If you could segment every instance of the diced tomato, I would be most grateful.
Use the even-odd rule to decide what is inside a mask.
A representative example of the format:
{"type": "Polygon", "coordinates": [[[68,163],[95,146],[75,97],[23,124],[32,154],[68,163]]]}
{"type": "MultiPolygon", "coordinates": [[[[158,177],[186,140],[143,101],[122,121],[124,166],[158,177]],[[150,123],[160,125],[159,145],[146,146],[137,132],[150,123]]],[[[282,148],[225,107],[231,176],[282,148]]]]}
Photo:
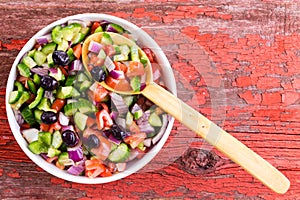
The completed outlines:
{"type": "Polygon", "coordinates": [[[128,127],[130,131],[130,132],[135,133],[139,133],[140,131],[140,130],[137,124],[133,121],[129,127],[128,127]]]}
{"type": "Polygon", "coordinates": [[[108,111],[104,109],[102,110],[97,112],[96,115],[96,119],[97,125],[99,130],[101,130],[106,127],[109,127],[113,125],[113,121],[110,116],[108,112],[106,112],[108,111]]]}
{"type": "Polygon", "coordinates": [[[85,172],[86,176],[91,177],[89,178],[94,178],[98,176],[102,173],[106,171],[106,167],[102,164],[102,161],[95,159],[91,160],[86,160],[85,163],[85,172]]]}
{"type": "Polygon", "coordinates": [[[50,125],[48,124],[41,123],[40,126],[41,131],[45,132],[49,132],[48,131],[50,127],[50,125]]]}
{"type": "Polygon", "coordinates": [[[96,159],[92,159],[90,160],[86,160],[85,163],[85,169],[88,170],[94,170],[101,165],[102,165],[103,162],[100,160],[96,159]]]}
{"type": "Polygon", "coordinates": [[[103,87],[99,84],[97,84],[93,92],[93,100],[96,102],[101,102],[105,99],[108,94],[108,91],[103,87]]]}
{"type": "Polygon", "coordinates": [[[127,71],[127,66],[124,64],[120,62],[115,62],[117,61],[114,62],[115,66],[115,70],[120,70],[124,72],[125,74],[127,71]]]}
{"type": "Polygon", "coordinates": [[[109,108],[108,108],[107,104],[103,103],[100,103],[100,106],[103,108],[100,110],[104,109],[108,112],[109,112],[109,108]]]}
{"type": "Polygon", "coordinates": [[[82,47],[81,43],[79,43],[72,48],[73,49],[73,53],[76,58],[79,59],[81,57],[82,47]]]}
{"type": "Polygon", "coordinates": [[[29,79],[23,76],[18,76],[17,79],[17,81],[22,82],[20,83],[25,84],[27,81],[29,79]]]}
{"type": "Polygon", "coordinates": [[[30,98],[25,102],[29,104],[35,100],[36,96],[34,94],[30,93],[30,98]]]}
{"type": "Polygon", "coordinates": [[[120,79],[116,87],[115,88],[116,90],[121,91],[131,91],[132,89],[129,83],[126,79],[120,79]]]}
{"type": "Polygon", "coordinates": [[[106,167],[105,171],[100,174],[101,177],[107,177],[112,176],[112,172],[107,168],[106,167]]]}
{"type": "Polygon", "coordinates": [[[29,124],[24,122],[25,123],[21,124],[21,128],[20,126],[21,130],[25,130],[30,128],[30,125],[29,124]]]}
{"type": "Polygon", "coordinates": [[[68,73],[66,68],[68,68],[68,66],[59,66],[59,67],[61,71],[64,76],[68,76],[68,73]]]}
{"type": "Polygon", "coordinates": [[[66,100],[64,99],[57,99],[59,98],[55,99],[55,100],[51,106],[51,108],[57,111],[58,112],[62,109],[66,102],[66,100]]]}
{"type": "Polygon", "coordinates": [[[58,168],[63,170],[65,167],[64,165],[61,165],[57,160],[55,165],[57,166],[55,167],[59,167],[58,168]]]}
{"type": "Polygon", "coordinates": [[[91,30],[92,35],[95,31],[100,25],[100,23],[98,22],[94,22],[92,25],[91,30]]]}
{"type": "Polygon", "coordinates": [[[59,122],[54,122],[56,123],[51,124],[49,128],[48,132],[53,133],[53,132],[61,129],[61,124],[60,126],[59,122]]]}
{"type": "Polygon", "coordinates": [[[140,143],[144,141],[146,137],[146,133],[142,133],[142,132],[140,133],[136,133],[125,138],[124,141],[126,143],[130,145],[132,149],[135,149],[140,143]]]}
{"type": "Polygon", "coordinates": [[[112,78],[111,76],[107,76],[105,80],[105,83],[110,87],[113,89],[115,89],[118,84],[120,80],[112,78]]]}
{"type": "Polygon", "coordinates": [[[142,49],[145,53],[151,63],[152,63],[156,60],[154,60],[154,55],[151,49],[149,48],[142,48],[142,49]]]}
{"type": "Polygon", "coordinates": [[[140,62],[134,61],[130,61],[129,65],[127,69],[127,73],[126,74],[128,77],[139,76],[143,75],[145,72],[143,64],[140,62]]]}
{"type": "Polygon", "coordinates": [[[90,65],[89,70],[91,71],[93,67],[91,66],[102,66],[104,63],[104,59],[99,58],[96,54],[91,54],[89,61],[89,67],[90,65]]]}

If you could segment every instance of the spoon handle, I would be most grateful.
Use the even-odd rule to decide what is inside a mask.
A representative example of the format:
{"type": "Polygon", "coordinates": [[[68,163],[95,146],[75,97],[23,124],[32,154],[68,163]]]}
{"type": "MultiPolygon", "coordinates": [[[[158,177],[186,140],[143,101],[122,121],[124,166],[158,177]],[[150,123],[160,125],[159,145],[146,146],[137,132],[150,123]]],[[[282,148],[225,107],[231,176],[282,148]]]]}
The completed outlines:
{"type": "Polygon", "coordinates": [[[235,138],[201,114],[173,95],[163,88],[154,83],[150,83],[142,92],[142,94],[183,124],[196,133],[227,156],[233,161],[243,168],[249,173],[275,192],[281,194],[285,193],[288,189],[290,185],[289,180],[284,175],[268,162],[235,138]]]}

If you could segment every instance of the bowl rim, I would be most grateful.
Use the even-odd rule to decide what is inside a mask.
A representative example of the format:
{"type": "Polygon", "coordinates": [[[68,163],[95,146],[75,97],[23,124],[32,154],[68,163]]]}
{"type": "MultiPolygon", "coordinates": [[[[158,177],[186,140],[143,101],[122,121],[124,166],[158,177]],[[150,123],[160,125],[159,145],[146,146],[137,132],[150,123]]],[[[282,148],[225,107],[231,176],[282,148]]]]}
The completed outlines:
{"type": "Polygon", "coordinates": [[[27,142],[22,135],[20,131],[20,128],[14,116],[13,110],[8,102],[9,94],[13,89],[13,83],[16,78],[16,69],[17,65],[25,53],[29,51],[34,45],[37,37],[44,35],[57,25],[63,24],[70,20],[84,20],[93,21],[106,20],[120,25],[133,34],[133,37],[146,46],[152,49],[161,67],[162,65],[162,74],[167,76],[167,80],[165,77],[165,82],[169,89],[175,96],[177,95],[176,82],[171,66],[165,54],[155,41],[143,30],[134,24],[124,19],[112,15],[95,13],[84,13],[82,14],[72,15],[57,20],[47,25],[30,38],[26,44],[22,47],[14,61],[11,69],[9,75],[6,86],[6,93],[5,100],[7,117],[11,131],[18,144],[23,151],[34,163],[47,172],[58,178],[77,183],[90,184],[98,184],[112,182],[126,177],[138,171],[150,162],[158,153],[164,145],[172,129],[174,121],[174,117],[169,117],[168,124],[164,134],[158,143],[142,158],[136,161],[135,164],[130,166],[130,170],[122,172],[109,177],[98,177],[93,179],[83,176],[75,176],[67,173],[66,170],[60,170],[54,165],[45,161],[40,155],[33,154],[27,147],[27,142]]]}

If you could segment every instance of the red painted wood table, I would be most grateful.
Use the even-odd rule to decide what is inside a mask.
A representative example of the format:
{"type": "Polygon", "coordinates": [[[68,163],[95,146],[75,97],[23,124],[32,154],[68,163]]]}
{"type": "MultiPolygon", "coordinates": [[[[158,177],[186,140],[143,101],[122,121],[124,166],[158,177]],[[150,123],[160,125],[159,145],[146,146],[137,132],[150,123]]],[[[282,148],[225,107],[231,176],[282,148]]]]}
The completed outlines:
{"type": "Polygon", "coordinates": [[[154,0],[135,1],[131,0],[109,1],[76,0],[50,1],[25,0],[9,1],[0,2],[0,80],[0,128],[0,199],[155,199],[300,199],[300,98],[300,67],[299,2],[290,0],[278,1],[267,0],[231,1],[204,1],[154,0]],[[10,130],[5,111],[5,91],[6,81],[14,59],[19,51],[29,38],[41,28],[58,19],[66,16],[86,12],[104,13],[117,16],[133,22],[148,32],[164,50],[173,68],[177,84],[179,97],[229,132],[274,165],[290,179],[292,185],[285,195],[275,194],[223,155],[176,121],[168,141],[152,162],[139,172],[116,182],[96,185],[83,185],[62,180],[47,173],[38,167],[21,151],[10,130]]]}

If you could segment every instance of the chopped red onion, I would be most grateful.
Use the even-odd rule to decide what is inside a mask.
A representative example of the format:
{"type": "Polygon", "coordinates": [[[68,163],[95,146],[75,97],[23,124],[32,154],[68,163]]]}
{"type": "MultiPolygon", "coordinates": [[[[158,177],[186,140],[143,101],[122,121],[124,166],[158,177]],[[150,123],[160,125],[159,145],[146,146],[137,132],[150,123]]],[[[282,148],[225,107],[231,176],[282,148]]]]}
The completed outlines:
{"type": "Polygon", "coordinates": [[[59,123],[63,126],[67,126],[69,123],[70,119],[66,116],[65,116],[63,112],[59,112],[59,123]]]}
{"type": "Polygon", "coordinates": [[[91,52],[98,54],[102,48],[102,45],[99,43],[94,41],[90,41],[90,43],[88,47],[88,50],[91,52]]]}
{"type": "Polygon", "coordinates": [[[154,126],[153,128],[149,123],[145,123],[143,124],[139,124],[138,127],[140,128],[140,132],[149,133],[151,133],[155,132],[154,126]]]}
{"type": "Polygon", "coordinates": [[[47,160],[49,157],[48,158],[47,153],[40,153],[40,155],[43,159],[47,160]]]}
{"type": "Polygon", "coordinates": [[[136,103],[135,103],[132,108],[131,111],[132,113],[139,112],[137,111],[142,110],[140,106],[136,103]]]}
{"type": "Polygon", "coordinates": [[[117,110],[120,115],[125,114],[126,114],[128,110],[128,106],[125,103],[122,97],[119,95],[113,92],[111,94],[110,93],[111,99],[117,110]]]}
{"type": "Polygon", "coordinates": [[[141,117],[136,121],[137,125],[148,123],[150,123],[148,121],[150,114],[150,110],[146,110],[148,111],[145,111],[141,117]]]}
{"type": "Polygon", "coordinates": [[[37,43],[42,44],[46,44],[52,41],[52,39],[51,34],[47,34],[42,36],[41,36],[36,39],[37,43]]]}
{"type": "Polygon", "coordinates": [[[112,24],[108,24],[106,28],[107,33],[108,32],[112,32],[117,33],[119,32],[112,26],[110,25],[112,24]]]}
{"type": "Polygon", "coordinates": [[[78,60],[74,60],[71,64],[69,70],[69,72],[77,71],[81,71],[83,69],[83,65],[81,61],[82,60],[76,59],[78,60]]]}
{"type": "Polygon", "coordinates": [[[109,140],[117,145],[120,145],[121,141],[121,140],[116,139],[111,133],[108,138],[108,140],[109,140]]]}
{"type": "Polygon", "coordinates": [[[21,114],[20,110],[14,110],[13,108],[14,115],[18,124],[21,125],[24,123],[24,120],[21,114]]]}
{"type": "Polygon", "coordinates": [[[119,118],[121,117],[115,119],[116,124],[117,124],[125,130],[126,128],[126,120],[123,118],[119,118]]]}
{"type": "Polygon", "coordinates": [[[67,126],[62,126],[62,132],[66,131],[67,130],[75,131],[74,130],[74,129],[73,125],[69,125],[67,126]]]}
{"type": "Polygon", "coordinates": [[[104,63],[104,64],[108,70],[110,72],[115,69],[115,65],[109,56],[106,56],[104,63]]]}
{"type": "Polygon", "coordinates": [[[49,68],[33,67],[35,68],[31,68],[30,71],[41,76],[45,76],[48,75],[49,68]]]}
{"type": "Polygon", "coordinates": [[[57,74],[58,73],[58,69],[56,68],[49,68],[49,71],[53,74],[57,74]]]}
{"type": "Polygon", "coordinates": [[[125,162],[128,162],[134,160],[140,153],[138,150],[134,149],[132,149],[129,156],[125,162]]]}
{"type": "Polygon", "coordinates": [[[118,117],[119,113],[114,111],[113,111],[110,113],[110,117],[114,120],[116,120],[118,117]]]}
{"type": "Polygon", "coordinates": [[[83,160],[83,151],[81,146],[77,146],[79,147],[75,149],[74,148],[70,149],[72,148],[68,148],[68,150],[69,158],[73,160],[75,162],[77,162],[83,160]]]}
{"type": "Polygon", "coordinates": [[[80,175],[84,170],[85,169],[84,164],[84,162],[80,162],[80,163],[76,165],[72,165],[67,171],[68,173],[76,176],[80,175]]]}
{"type": "Polygon", "coordinates": [[[158,69],[154,71],[153,74],[153,81],[155,81],[159,79],[161,75],[160,70],[158,70],[158,69]]]}
{"type": "Polygon", "coordinates": [[[125,77],[124,72],[120,70],[111,70],[110,72],[110,76],[115,79],[124,79],[125,77]]]}
{"type": "Polygon", "coordinates": [[[163,114],[162,117],[162,126],[160,130],[157,135],[152,138],[152,143],[155,144],[158,142],[165,132],[167,125],[168,119],[167,114],[163,114]]]}

